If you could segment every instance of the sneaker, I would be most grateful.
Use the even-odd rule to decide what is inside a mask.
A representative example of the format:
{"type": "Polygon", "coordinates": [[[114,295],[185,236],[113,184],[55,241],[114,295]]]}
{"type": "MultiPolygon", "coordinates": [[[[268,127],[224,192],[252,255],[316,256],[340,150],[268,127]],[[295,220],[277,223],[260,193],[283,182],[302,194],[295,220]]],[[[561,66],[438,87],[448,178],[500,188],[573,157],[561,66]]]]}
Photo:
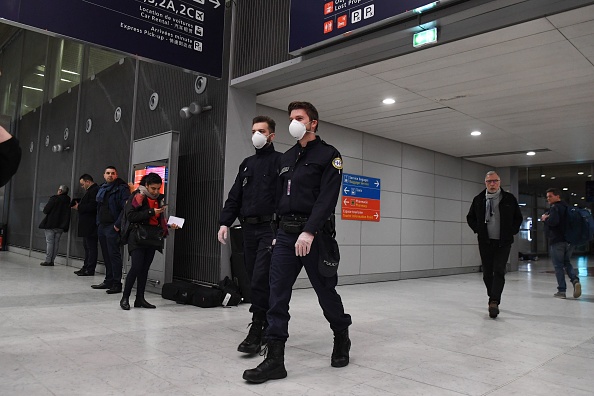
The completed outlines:
{"type": "Polygon", "coordinates": [[[554,297],[564,299],[566,298],[566,293],[564,292],[558,292],[554,294],[554,297]]]}
{"type": "Polygon", "coordinates": [[[43,262],[39,264],[42,266],[54,266],[54,263],[52,262],[43,262]]]}
{"type": "Polygon", "coordinates": [[[579,298],[581,295],[581,285],[578,279],[573,284],[574,289],[573,292],[573,297],[575,298],[579,298]]]}
{"type": "Polygon", "coordinates": [[[489,310],[489,316],[494,319],[495,318],[498,316],[499,312],[498,303],[494,301],[489,303],[489,307],[488,312],[489,310]]]}

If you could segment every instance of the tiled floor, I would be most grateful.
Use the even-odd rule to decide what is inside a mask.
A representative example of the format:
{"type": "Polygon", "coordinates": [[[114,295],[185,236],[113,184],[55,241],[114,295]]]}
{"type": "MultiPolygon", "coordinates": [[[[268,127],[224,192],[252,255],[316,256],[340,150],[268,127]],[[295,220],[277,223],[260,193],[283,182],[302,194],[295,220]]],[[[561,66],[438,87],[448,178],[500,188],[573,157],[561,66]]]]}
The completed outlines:
{"type": "MultiPolygon", "coordinates": [[[[295,290],[291,306],[290,334],[286,354],[287,379],[256,385],[245,383],[241,378],[243,370],[255,367],[263,358],[242,356],[235,349],[245,334],[249,319],[248,306],[205,309],[178,305],[151,294],[146,298],[158,306],[157,310],[137,309],[122,311],[118,305],[120,296],[89,288],[103,276],[76,278],[70,266],[40,267],[39,260],[0,251],[0,395],[353,395],[591,395],[594,386],[594,282],[582,275],[583,295],[579,300],[553,298],[556,282],[549,263],[543,260],[522,265],[521,271],[508,274],[499,319],[488,319],[486,298],[480,274],[474,274],[338,287],[346,308],[353,318],[351,364],[342,370],[330,367],[332,335],[311,289],[295,290]]],[[[580,262],[585,272],[588,260],[580,262]]]]}

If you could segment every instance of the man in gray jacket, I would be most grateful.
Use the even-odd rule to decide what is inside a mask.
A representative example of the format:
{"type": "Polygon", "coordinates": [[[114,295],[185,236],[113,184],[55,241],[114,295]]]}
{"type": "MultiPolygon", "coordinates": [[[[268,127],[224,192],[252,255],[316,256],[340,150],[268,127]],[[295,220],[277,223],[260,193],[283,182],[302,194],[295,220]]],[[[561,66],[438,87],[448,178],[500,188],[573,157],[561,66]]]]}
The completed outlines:
{"type": "Polygon", "coordinates": [[[71,211],[70,206],[70,198],[68,195],[69,188],[64,185],[60,185],[56,195],[52,196],[44,207],[43,212],[46,215],[38,227],[44,229],[46,240],[46,260],[39,265],[46,266],[54,266],[54,261],[59,249],[59,241],[63,232],[67,232],[69,228],[71,211]]]}

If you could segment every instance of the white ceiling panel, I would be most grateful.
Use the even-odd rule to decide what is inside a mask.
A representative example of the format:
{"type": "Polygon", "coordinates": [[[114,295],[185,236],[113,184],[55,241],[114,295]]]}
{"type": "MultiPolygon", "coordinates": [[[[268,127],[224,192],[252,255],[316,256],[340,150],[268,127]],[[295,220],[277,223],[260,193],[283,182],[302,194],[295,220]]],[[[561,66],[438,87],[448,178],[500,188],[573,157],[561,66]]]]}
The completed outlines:
{"type": "Polygon", "coordinates": [[[419,50],[415,52],[258,96],[258,103],[284,110],[291,100],[310,100],[318,108],[322,120],[364,132],[458,157],[490,154],[473,160],[493,166],[526,166],[533,164],[594,161],[594,5],[446,44],[419,50]],[[532,157],[521,154],[504,154],[531,149],[550,149],[532,157]],[[383,105],[380,101],[389,96],[398,101],[392,105],[383,105]],[[483,132],[478,138],[469,136],[474,129],[483,132]]]}

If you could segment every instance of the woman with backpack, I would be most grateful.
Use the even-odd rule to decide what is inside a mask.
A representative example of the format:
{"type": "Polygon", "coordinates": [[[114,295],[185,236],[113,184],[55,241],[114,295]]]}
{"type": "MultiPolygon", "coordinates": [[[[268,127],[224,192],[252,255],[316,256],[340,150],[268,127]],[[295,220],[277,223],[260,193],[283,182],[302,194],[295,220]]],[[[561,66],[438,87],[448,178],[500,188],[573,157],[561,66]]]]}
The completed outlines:
{"type": "MultiPolygon", "coordinates": [[[[134,304],[134,308],[157,308],[145,300],[144,295],[149,270],[156,251],[162,252],[164,241],[168,233],[168,228],[164,213],[166,207],[163,203],[163,196],[160,191],[163,182],[161,177],[155,173],[149,173],[141,179],[139,187],[127,201],[125,208],[126,223],[128,223],[128,230],[121,230],[127,234],[128,251],[131,257],[131,267],[127,275],[120,306],[123,310],[130,310],[129,299],[135,280],[137,284],[136,298],[134,304]]],[[[170,228],[177,229],[178,225],[172,224],[170,228]]]]}

